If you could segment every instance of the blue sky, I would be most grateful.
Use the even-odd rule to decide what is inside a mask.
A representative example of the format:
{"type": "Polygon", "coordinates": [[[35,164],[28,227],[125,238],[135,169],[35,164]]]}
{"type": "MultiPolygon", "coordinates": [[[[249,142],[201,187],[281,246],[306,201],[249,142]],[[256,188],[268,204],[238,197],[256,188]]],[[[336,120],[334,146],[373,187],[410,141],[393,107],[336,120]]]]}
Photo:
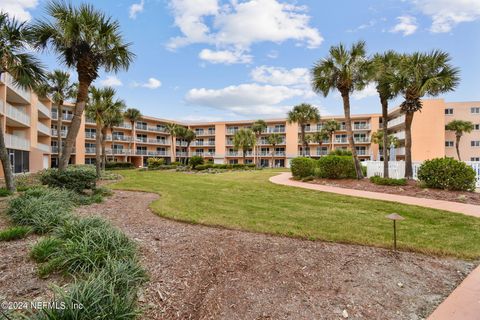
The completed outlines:
{"type": "MultiPolygon", "coordinates": [[[[283,118],[286,111],[297,103],[306,102],[318,106],[322,114],[341,114],[343,109],[339,95],[333,92],[326,98],[314,94],[309,88],[309,70],[316,61],[327,55],[330,46],[342,42],[348,45],[358,40],[365,40],[370,54],[391,49],[401,52],[426,51],[441,49],[451,53],[453,64],[461,69],[461,83],[456,91],[442,96],[448,101],[466,101],[479,100],[480,54],[480,0],[334,0],[311,1],[303,0],[125,0],[116,1],[99,0],[90,2],[119,21],[126,41],[133,43],[132,50],[138,56],[128,71],[115,74],[102,73],[95,85],[114,85],[120,98],[124,99],[129,107],[136,107],[146,115],[179,120],[202,121],[232,119],[283,118]]],[[[0,9],[8,12],[20,19],[33,21],[44,16],[45,0],[0,0],[0,9]]],[[[381,112],[373,86],[356,93],[352,98],[353,113],[366,113],[381,112]]],[[[54,55],[42,54],[41,58],[50,69],[60,68],[54,55]]]]}

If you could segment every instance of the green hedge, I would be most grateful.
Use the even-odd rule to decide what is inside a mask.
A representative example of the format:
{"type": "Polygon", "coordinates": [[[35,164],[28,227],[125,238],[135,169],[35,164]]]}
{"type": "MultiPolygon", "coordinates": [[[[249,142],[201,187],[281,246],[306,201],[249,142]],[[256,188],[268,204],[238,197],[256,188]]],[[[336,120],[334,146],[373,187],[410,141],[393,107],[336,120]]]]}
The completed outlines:
{"type": "Polygon", "coordinates": [[[199,165],[203,165],[204,163],[204,159],[200,156],[192,156],[189,160],[189,165],[194,169],[199,165]]]}
{"type": "Polygon", "coordinates": [[[356,175],[354,163],[352,156],[347,156],[327,155],[329,156],[321,157],[318,161],[318,172],[316,172],[316,175],[321,178],[337,179],[341,179],[350,178],[355,179],[356,175]]]}
{"type": "Polygon", "coordinates": [[[390,178],[386,178],[378,176],[372,176],[370,179],[371,182],[378,185],[397,186],[403,186],[407,185],[407,180],[404,178],[398,179],[390,178]]]}
{"type": "Polygon", "coordinates": [[[155,169],[160,168],[160,167],[165,165],[165,159],[161,158],[148,158],[147,161],[147,165],[148,169],[155,169]]]}
{"type": "Polygon", "coordinates": [[[87,189],[95,189],[97,179],[95,169],[93,166],[68,166],[65,170],[61,171],[55,168],[48,169],[42,172],[40,178],[42,184],[47,185],[53,188],[63,188],[71,190],[78,192],[82,192],[87,189]]]}
{"type": "Polygon", "coordinates": [[[299,157],[292,159],[290,164],[291,170],[293,177],[297,179],[301,179],[312,176],[315,174],[315,170],[317,167],[317,163],[315,159],[304,157],[299,157]]]}
{"type": "Polygon", "coordinates": [[[425,161],[420,167],[417,174],[419,180],[429,188],[452,190],[469,191],[474,191],[476,187],[476,173],[472,168],[463,162],[450,158],[438,158],[425,161]]]}
{"type": "Polygon", "coordinates": [[[133,163],[127,162],[108,162],[105,164],[105,168],[108,170],[115,170],[130,169],[134,169],[135,167],[133,163]]]}

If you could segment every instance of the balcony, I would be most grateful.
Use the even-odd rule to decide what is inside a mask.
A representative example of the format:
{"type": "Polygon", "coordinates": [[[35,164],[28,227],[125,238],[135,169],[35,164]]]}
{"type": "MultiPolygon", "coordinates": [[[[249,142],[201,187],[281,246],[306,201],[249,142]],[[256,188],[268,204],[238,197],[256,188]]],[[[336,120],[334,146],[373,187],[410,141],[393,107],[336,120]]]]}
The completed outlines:
{"type": "Polygon", "coordinates": [[[205,131],[195,131],[197,137],[198,136],[214,136],[215,134],[215,130],[207,130],[205,131]]]}
{"type": "Polygon", "coordinates": [[[5,112],[7,116],[16,122],[26,126],[30,126],[30,116],[26,113],[20,110],[19,108],[15,107],[8,103],[6,103],[6,108],[5,112]]]}
{"type": "Polygon", "coordinates": [[[88,139],[96,139],[96,133],[94,132],[85,132],[85,138],[88,139]]]}
{"type": "Polygon", "coordinates": [[[146,155],[148,154],[147,150],[139,150],[137,149],[135,153],[137,155],[146,155]]]}
{"type": "MultiPolygon", "coordinates": [[[[57,137],[57,134],[58,130],[56,129],[51,129],[51,134],[53,137],[57,137]]],[[[61,137],[64,138],[67,136],[68,130],[61,130],[61,137]]]]}
{"type": "Polygon", "coordinates": [[[176,152],[176,156],[179,157],[186,157],[187,156],[187,152],[176,152]]]}
{"type": "Polygon", "coordinates": [[[240,129],[227,128],[227,134],[229,135],[233,135],[237,133],[240,129]]]}
{"type": "Polygon", "coordinates": [[[185,142],[180,141],[176,141],[176,146],[180,146],[185,147],[187,146],[187,143],[185,142]]]}
{"type": "Polygon", "coordinates": [[[30,103],[31,95],[30,91],[22,88],[14,83],[13,78],[12,76],[6,73],[2,73],[2,82],[4,82],[10,90],[11,90],[17,95],[24,100],[25,103],[30,103]]]}
{"type": "Polygon", "coordinates": [[[142,130],[146,131],[148,130],[148,126],[146,125],[138,124],[138,122],[135,126],[135,129],[138,130],[142,130]]]}
{"type": "Polygon", "coordinates": [[[48,145],[40,143],[37,143],[37,147],[38,149],[47,153],[51,153],[51,147],[48,145]]]}
{"type": "Polygon", "coordinates": [[[37,123],[37,128],[38,132],[39,132],[45,135],[49,136],[51,135],[51,131],[49,127],[44,124],[40,122],[37,123]]]}
{"type": "Polygon", "coordinates": [[[149,140],[148,138],[148,143],[164,145],[168,145],[171,143],[166,139],[154,139],[150,138],[149,140]]]}
{"type": "Polygon", "coordinates": [[[401,132],[394,133],[391,135],[397,138],[399,140],[405,140],[405,131],[399,131],[401,132]]]}
{"type": "Polygon", "coordinates": [[[262,133],[285,133],[285,128],[283,127],[278,128],[274,127],[267,127],[266,130],[262,131],[262,133]]]}
{"type": "MultiPolygon", "coordinates": [[[[63,113],[62,116],[62,120],[67,121],[69,121],[73,119],[73,114],[67,113],[63,113]]],[[[57,120],[58,118],[58,112],[53,112],[52,110],[52,118],[53,120],[57,120]]],[[[96,122],[90,119],[86,119],[86,122],[90,123],[94,123],[96,122]],[[94,122],[89,122],[92,121],[94,122]]]]}
{"type": "Polygon", "coordinates": [[[30,141],[22,137],[6,133],[5,134],[5,143],[6,147],[11,149],[26,150],[30,150],[30,141]]]}
{"type": "Polygon", "coordinates": [[[158,156],[167,157],[167,156],[169,157],[170,155],[168,151],[148,151],[148,155],[151,156],[158,156]]]}
{"type": "Polygon", "coordinates": [[[366,130],[370,130],[370,124],[364,124],[354,123],[353,128],[353,130],[357,131],[366,130]]]}
{"type": "Polygon", "coordinates": [[[148,138],[146,137],[137,137],[135,140],[136,142],[141,143],[146,143],[148,142],[148,138]]]}
{"type": "Polygon", "coordinates": [[[400,125],[404,125],[405,121],[405,115],[402,115],[400,116],[389,121],[388,120],[387,127],[390,128],[400,125]]]}
{"type": "Polygon", "coordinates": [[[105,151],[109,154],[116,155],[128,155],[133,154],[132,151],[133,150],[120,148],[115,148],[113,149],[108,149],[105,151]]]}
{"type": "Polygon", "coordinates": [[[202,152],[198,152],[193,154],[196,156],[205,157],[212,157],[216,154],[213,152],[206,152],[200,153],[202,152]]]}
{"type": "Polygon", "coordinates": [[[341,139],[336,138],[335,140],[334,138],[334,143],[339,144],[341,144],[348,143],[347,138],[341,139]]]}
{"type": "Polygon", "coordinates": [[[357,154],[357,155],[361,156],[365,156],[369,154],[367,154],[368,150],[364,149],[358,149],[356,150],[357,154]]]}
{"type": "Polygon", "coordinates": [[[368,137],[354,137],[354,142],[357,143],[370,143],[370,138],[368,137]]]}
{"type": "Polygon", "coordinates": [[[95,154],[96,152],[96,148],[94,147],[86,147],[85,149],[85,153],[88,154],[95,154]]]}
{"type": "MultiPolygon", "coordinates": [[[[54,153],[58,153],[58,146],[54,145],[56,146],[51,146],[51,152],[54,153]]],[[[76,152],[75,146],[73,149],[72,147],[72,154],[75,154],[76,152]]]]}
{"type": "Polygon", "coordinates": [[[38,101],[37,104],[37,108],[40,113],[45,117],[47,118],[51,118],[51,113],[50,111],[42,102],[38,101]]]}
{"type": "Polygon", "coordinates": [[[131,136],[119,135],[115,135],[115,134],[112,136],[107,136],[107,140],[117,141],[121,141],[128,142],[132,141],[132,137],[131,136]]]}
{"type": "Polygon", "coordinates": [[[151,131],[163,133],[167,133],[167,131],[165,127],[148,126],[147,128],[149,132],[150,131],[151,131]]]}
{"type": "Polygon", "coordinates": [[[117,128],[132,129],[132,127],[130,123],[124,123],[120,124],[114,127],[117,128]]]}
{"type": "Polygon", "coordinates": [[[195,147],[197,146],[199,147],[206,146],[215,146],[215,141],[198,141],[194,142],[190,145],[195,147]]]}

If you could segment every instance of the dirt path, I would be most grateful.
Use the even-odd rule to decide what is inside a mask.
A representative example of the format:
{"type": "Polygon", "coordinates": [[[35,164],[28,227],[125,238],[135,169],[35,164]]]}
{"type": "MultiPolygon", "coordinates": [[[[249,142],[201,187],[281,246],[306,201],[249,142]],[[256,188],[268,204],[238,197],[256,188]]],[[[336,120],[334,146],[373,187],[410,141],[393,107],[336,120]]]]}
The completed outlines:
{"type": "Polygon", "coordinates": [[[401,253],[397,258],[386,250],[367,247],[316,242],[179,223],[158,217],[148,209],[148,204],[158,197],[153,194],[135,192],[118,191],[104,203],[80,208],[78,212],[84,214],[96,213],[107,218],[123,230],[140,245],[143,263],[152,278],[139,298],[146,308],[143,318],[148,319],[341,319],[345,309],[351,319],[420,319],[429,315],[433,310],[473,268],[473,264],[451,259],[444,259],[409,253],[401,253]]]}

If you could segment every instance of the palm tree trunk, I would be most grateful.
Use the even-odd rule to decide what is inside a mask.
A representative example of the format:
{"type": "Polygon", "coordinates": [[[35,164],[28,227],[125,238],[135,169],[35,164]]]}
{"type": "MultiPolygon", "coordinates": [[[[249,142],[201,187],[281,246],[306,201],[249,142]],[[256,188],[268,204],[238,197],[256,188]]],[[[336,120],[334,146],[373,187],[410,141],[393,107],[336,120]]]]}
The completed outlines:
{"type": "Polygon", "coordinates": [[[63,121],[62,117],[63,113],[63,101],[60,101],[58,106],[57,109],[57,141],[58,155],[59,159],[63,151],[62,141],[61,130],[63,121]]]}
{"type": "Polygon", "coordinates": [[[5,137],[3,125],[3,119],[0,119],[0,159],[2,163],[3,170],[5,179],[6,187],[9,191],[14,192],[15,192],[16,188],[15,187],[15,183],[9,156],[8,151],[6,147],[5,141],[5,137]]]}
{"type": "MultiPolygon", "coordinates": [[[[134,121],[130,121],[132,128],[132,136],[130,140],[128,145],[129,147],[129,151],[131,154],[132,150],[132,145],[133,139],[135,139],[134,125],[134,121]]],[[[132,156],[130,156],[131,162],[132,160],[132,156]]],[[[128,160],[128,157],[127,158],[128,160]]]]}
{"type": "Polygon", "coordinates": [[[462,161],[461,158],[460,154],[459,147],[461,137],[462,136],[457,134],[456,137],[456,150],[459,162],[460,161],[462,161]]]}
{"type": "Polygon", "coordinates": [[[88,97],[88,92],[90,84],[91,83],[80,80],[79,83],[79,88],[74,113],[68,132],[67,136],[65,140],[65,147],[60,157],[59,164],[59,170],[63,170],[67,167],[73,148],[76,138],[80,129],[83,113],[86,105],[86,101],[88,97]]]}
{"type": "Polygon", "coordinates": [[[189,152],[190,142],[187,142],[186,157],[185,161],[185,165],[187,165],[189,161],[189,152]]]}
{"type": "Polygon", "coordinates": [[[331,139],[330,137],[331,141],[331,145],[330,152],[333,152],[334,150],[334,138],[335,132],[332,132],[331,135],[331,139]]]}
{"type": "Polygon", "coordinates": [[[107,127],[103,127],[102,130],[101,149],[101,156],[102,154],[101,163],[101,169],[104,173],[106,166],[106,161],[107,157],[106,152],[106,141],[107,131],[107,127]]]}
{"type": "Polygon", "coordinates": [[[306,147],[305,130],[305,125],[301,124],[301,132],[302,148],[302,156],[306,157],[306,147]]]}
{"type": "Polygon", "coordinates": [[[103,138],[101,133],[102,129],[101,124],[97,122],[96,127],[96,146],[95,150],[96,160],[95,162],[96,170],[97,177],[100,178],[101,176],[101,141],[103,138]]]}
{"type": "Polygon", "coordinates": [[[273,144],[272,145],[273,150],[272,148],[272,152],[271,163],[272,161],[271,166],[273,169],[274,167],[274,158],[275,146],[277,145],[273,144]]]}
{"type": "Polygon", "coordinates": [[[388,143],[388,100],[381,96],[380,98],[382,109],[382,115],[383,121],[382,125],[383,129],[383,155],[384,175],[383,173],[384,178],[389,178],[388,151],[387,147],[388,143]]]}
{"type": "Polygon", "coordinates": [[[349,95],[349,91],[345,92],[342,92],[342,96],[344,107],[345,120],[346,124],[347,138],[351,152],[353,157],[356,174],[358,179],[362,179],[363,175],[360,163],[357,154],[353,137],[352,125],[351,124],[350,106],[349,95]]]}
{"type": "Polygon", "coordinates": [[[414,178],[413,177],[412,157],[411,150],[412,143],[411,132],[411,126],[413,121],[414,113],[412,112],[407,112],[405,116],[405,178],[410,179],[414,178]]]}

